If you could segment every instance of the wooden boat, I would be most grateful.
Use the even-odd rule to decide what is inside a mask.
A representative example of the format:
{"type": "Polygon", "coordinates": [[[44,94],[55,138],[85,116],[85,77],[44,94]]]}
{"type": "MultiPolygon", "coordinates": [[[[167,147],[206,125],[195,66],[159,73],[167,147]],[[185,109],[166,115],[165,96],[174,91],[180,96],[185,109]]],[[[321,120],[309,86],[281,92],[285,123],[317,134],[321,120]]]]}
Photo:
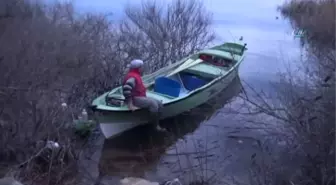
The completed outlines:
{"type": "MultiPolygon", "coordinates": [[[[196,107],[206,102],[227,87],[238,74],[239,67],[245,56],[246,44],[228,42],[208,49],[202,50],[171,65],[163,68],[151,74],[142,77],[147,89],[146,95],[150,97],[163,101],[163,108],[160,119],[172,117],[196,107]]],[[[100,125],[101,130],[106,138],[110,138],[139,125],[148,123],[151,119],[147,109],[138,109],[134,111],[129,110],[124,102],[124,98],[122,94],[122,87],[119,86],[103,94],[95,99],[92,103],[91,108],[94,112],[94,116],[100,125]]]]}

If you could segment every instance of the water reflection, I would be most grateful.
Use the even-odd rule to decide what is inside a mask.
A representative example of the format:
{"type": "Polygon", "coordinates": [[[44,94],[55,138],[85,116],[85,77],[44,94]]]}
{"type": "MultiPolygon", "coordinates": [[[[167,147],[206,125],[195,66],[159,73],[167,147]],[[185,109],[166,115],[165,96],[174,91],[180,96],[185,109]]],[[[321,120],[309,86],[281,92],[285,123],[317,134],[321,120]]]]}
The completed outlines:
{"type": "Polygon", "coordinates": [[[180,139],[194,132],[199,127],[201,123],[206,121],[216,113],[218,109],[222,108],[228,101],[239,93],[242,88],[240,78],[236,77],[228,87],[217,96],[206,103],[188,112],[170,119],[163,120],[161,123],[168,131],[167,133],[156,132],[150,125],[138,127],[126,132],[118,137],[109,140],[105,140],[99,165],[101,175],[106,176],[131,176],[144,177],[145,172],[154,169],[158,164],[160,158],[164,156],[166,150],[180,139]]]}

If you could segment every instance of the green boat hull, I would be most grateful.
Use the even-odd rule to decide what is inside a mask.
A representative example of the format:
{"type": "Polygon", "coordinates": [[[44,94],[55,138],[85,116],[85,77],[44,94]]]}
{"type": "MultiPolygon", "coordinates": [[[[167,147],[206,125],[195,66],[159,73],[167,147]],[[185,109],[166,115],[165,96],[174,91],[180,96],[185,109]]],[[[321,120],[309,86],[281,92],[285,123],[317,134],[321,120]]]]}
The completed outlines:
{"type": "MultiPolygon", "coordinates": [[[[162,100],[164,105],[162,110],[160,119],[164,119],[172,117],[199,106],[200,105],[205,103],[212,98],[220,93],[229,86],[234,79],[238,76],[239,67],[244,58],[244,54],[240,54],[237,59],[233,58],[237,61],[230,68],[226,69],[206,64],[203,64],[203,61],[199,59],[191,60],[191,58],[178,67],[167,71],[176,75],[180,71],[190,70],[195,72],[206,72],[206,74],[213,74],[214,78],[204,86],[190,92],[186,96],[175,98],[167,98],[148,89],[147,92],[147,96],[162,100]]],[[[144,109],[138,109],[134,111],[128,110],[126,106],[112,107],[104,105],[103,97],[107,96],[108,92],[98,98],[93,103],[94,107],[94,118],[100,125],[101,130],[105,137],[108,138],[114,137],[125,131],[137,126],[140,125],[149,123],[152,119],[149,114],[148,110],[144,109]]],[[[220,56],[227,58],[231,57],[225,52],[214,49],[200,51],[203,53],[220,56]]],[[[155,79],[156,75],[152,77],[145,77],[144,81],[152,82],[154,80],[147,80],[151,78],[155,79]]]]}
{"type": "MultiPolygon", "coordinates": [[[[140,111],[128,112],[112,112],[104,111],[96,112],[95,114],[96,119],[100,125],[101,130],[106,138],[114,137],[120,134],[125,131],[140,125],[149,123],[150,119],[149,115],[147,110],[138,110],[140,111]]],[[[164,119],[175,116],[198,106],[206,102],[221,92],[228,87],[231,82],[238,76],[238,70],[234,70],[227,76],[222,78],[208,88],[191,96],[177,102],[172,103],[167,105],[164,105],[162,113],[161,119],[164,119]]]]}

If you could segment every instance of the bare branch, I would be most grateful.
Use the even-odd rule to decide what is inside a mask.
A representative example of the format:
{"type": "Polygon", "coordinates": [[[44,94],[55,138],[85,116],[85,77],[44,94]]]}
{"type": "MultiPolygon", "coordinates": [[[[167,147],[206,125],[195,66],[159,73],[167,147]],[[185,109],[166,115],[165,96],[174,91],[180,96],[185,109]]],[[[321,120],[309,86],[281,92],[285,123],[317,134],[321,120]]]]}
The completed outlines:
{"type": "Polygon", "coordinates": [[[120,29],[122,34],[123,40],[122,44],[126,45],[129,49],[125,51],[129,57],[140,57],[147,61],[149,66],[154,67],[147,70],[150,71],[156,70],[170,63],[172,63],[198,50],[203,48],[213,41],[215,38],[214,32],[210,29],[211,21],[211,14],[207,12],[201,1],[193,0],[182,1],[176,0],[169,4],[165,5],[160,5],[154,1],[147,1],[143,3],[141,8],[132,6],[128,6],[125,10],[127,18],[122,24],[120,29]]]}

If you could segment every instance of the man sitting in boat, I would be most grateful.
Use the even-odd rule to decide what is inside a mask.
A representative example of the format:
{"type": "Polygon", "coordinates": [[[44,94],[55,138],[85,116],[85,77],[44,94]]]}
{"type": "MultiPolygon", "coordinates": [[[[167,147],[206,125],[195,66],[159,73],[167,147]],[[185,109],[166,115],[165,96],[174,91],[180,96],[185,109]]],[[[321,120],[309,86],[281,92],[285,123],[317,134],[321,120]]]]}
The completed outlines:
{"type": "Polygon", "coordinates": [[[156,125],[156,129],[160,131],[164,131],[165,129],[159,126],[159,118],[161,109],[163,105],[162,102],[156,99],[149,97],[146,96],[146,88],[143,83],[141,76],[143,68],[143,61],[141,60],[135,59],[137,60],[132,60],[130,64],[128,65],[129,67],[129,71],[126,76],[124,80],[123,87],[123,94],[125,98],[125,100],[129,109],[133,111],[137,109],[138,108],[144,108],[148,109],[151,114],[151,116],[155,119],[154,122],[156,125]]]}

